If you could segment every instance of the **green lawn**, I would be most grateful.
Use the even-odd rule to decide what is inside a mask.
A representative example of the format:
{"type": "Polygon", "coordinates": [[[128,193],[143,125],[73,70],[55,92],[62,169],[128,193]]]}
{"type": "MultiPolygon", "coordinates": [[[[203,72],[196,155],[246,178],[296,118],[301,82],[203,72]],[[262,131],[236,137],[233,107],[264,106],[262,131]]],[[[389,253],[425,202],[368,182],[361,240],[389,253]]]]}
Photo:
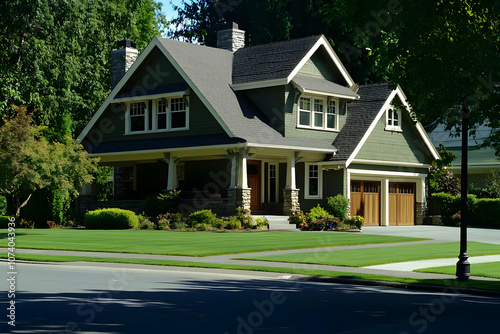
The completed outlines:
{"type": "MultiPolygon", "coordinates": [[[[295,268],[285,268],[243,265],[220,264],[180,261],[170,261],[147,259],[124,259],[102,258],[75,256],[58,256],[27,254],[17,254],[15,259],[22,260],[36,261],[67,262],[81,261],[92,262],[119,263],[139,264],[169,266],[190,267],[209,268],[271,272],[327,277],[345,279],[351,279],[366,280],[412,284],[442,286],[447,288],[460,287],[474,289],[491,290],[500,291],[500,284],[495,281],[474,280],[472,279],[467,282],[458,282],[453,279],[419,279],[359,273],[351,273],[332,271],[295,268]]],[[[0,253],[0,258],[7,258],[7,253],[0,253]]]]}
{"type": "MultiPolygon", "coordinates": [[[[490,262],[488,263],[483,263],[471,264],[471,275],[476,276],[492,278],[496,278],[500,279],[500,262],[490,262]]],[[[436,267],[414,270],[419,272],[438,273],[455,275],[456,266],[452,266],[448,266],[436,267]]]]}
{"type": "MultiPolygon", "coordinates": [[[[350,249],[316,252],[310,252],[287,254],[252,257],[247,259],[266,261],[301,263],[330,265],[358,267],[388,263],[428,259],[458,257],[459,251],[459,242],[449,242],[447,243],[434,243],[415,245],[406,245],[366,249],[350,249]]],[[[474,242],[468,242],[468,252],[469,256],[474,256],[500,254],[500,245],[489,244],[474,242]]]]}
{"type": "MultiPolygon", "coordinates": [[[[359,233],[344,233],[340,232],[322,233],[276,232],[226,232],[222,233],[196,232],[153,231],[143,230],[112,230],[56,229],[38,229],[32,230],[16,229],[16,248],[113,252],[153,254],[199,256],[205,256],[290,249],[371,244],[404,242],[415,241],[424,239],[402,237],[367,235],[359,233]]],[[[0,247],[7,247],[7,235],[6,230],[0,230],[0,247]]]]}

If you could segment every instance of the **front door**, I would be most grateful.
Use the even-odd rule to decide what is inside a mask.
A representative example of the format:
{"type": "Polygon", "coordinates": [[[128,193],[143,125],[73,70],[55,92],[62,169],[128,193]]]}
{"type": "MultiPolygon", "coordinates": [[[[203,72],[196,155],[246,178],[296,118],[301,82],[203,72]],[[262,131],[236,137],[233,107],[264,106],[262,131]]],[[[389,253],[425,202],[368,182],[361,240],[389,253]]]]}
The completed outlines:
{"type": "Polygon", "coordinates": [[[370,226],[376,226],[380,225],[380,182],[370,181],[351,181],[351,216],[358,215],[365,218],[365,225],[370,226]]]}
{"type": "Polygon", "coordinates": [[[251,211],[260,211],[261,207],[261,161],[253,160],[249,160],[251,161],[247,161],[247,177],[248,187],[251,188],[251,194],[250,207],[251,211]]]}

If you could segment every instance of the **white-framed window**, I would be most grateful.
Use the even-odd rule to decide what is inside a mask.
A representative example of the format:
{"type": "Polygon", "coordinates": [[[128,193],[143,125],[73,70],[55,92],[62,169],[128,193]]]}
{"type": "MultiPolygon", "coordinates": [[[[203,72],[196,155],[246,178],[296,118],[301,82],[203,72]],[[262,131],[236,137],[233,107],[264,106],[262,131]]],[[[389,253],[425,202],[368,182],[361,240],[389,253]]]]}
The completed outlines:
{"type": "Polygon", "coordinates": [[[393,106],[389,106],[386,111],[386,125],[385,130],[392,131],[402,131],[401,126],[401,115],[399,110],[393,106]]]}
{"type": "Polygon", "coordinates": [[[306,199],[310,198],[314,198],[318,199],[322,198],[322,170],[320,166],[316,164],[306,164],[305,169],[306,176],[305,183],[305,197],[306,199]]]}
{"type": "Polygon", "coordinates": [[[309,128],[313,129],[334,131],[338,130],[338,107],[339,101],[334,99],[329,99],[321,97],[305,96],[299,98],[297,127],[302,128],[309,128]]]}
{"type": "Polygon", "coordinates": [[[146,132],[188,130],[189,128],[189,108],[188,97],[165,97],[160,99],[128,102],[125,121],[125,134],[131,134],[142,133],[146,132]],[[148,110],[148,105],[151,110],[148,110]]]}
{"type": "Polygon", "coordinates": [[[129,105],[129,131],[130,133],[147,131],[146,125],[148,124],[148,113],[147,104],[144,100],[140,102],[131,102],[129,105]]]}
{"type": "Polygon", "coordinates": [[[278,183],[278,166],[277,164],[269,163],[268,168],[268,198],[269,203],[277,203],[279,199],[278,188],[279,188],[278,183]]]}

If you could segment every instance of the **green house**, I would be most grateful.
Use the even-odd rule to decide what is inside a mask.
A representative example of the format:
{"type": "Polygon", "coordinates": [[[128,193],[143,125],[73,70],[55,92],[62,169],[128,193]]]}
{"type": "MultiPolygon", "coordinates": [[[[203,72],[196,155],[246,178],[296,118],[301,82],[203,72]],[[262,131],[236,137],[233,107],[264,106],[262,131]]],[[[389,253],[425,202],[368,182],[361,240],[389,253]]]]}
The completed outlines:
{"type": "MultiPolygon", "coordinates": [[[[182,209],[185,213],[208,208],[222,214],[233,214],[236,207],[242,206],[263,214],[284,214],[325,204],[328,197],[341,194],[349,198],[351,215],[363,215],[369,225],[404,225],[421,223],[426,194],[427,168],[439,155],[422,127],[412,115],[408,102],[401,88],[384,83],[369,85],[356,85],[325,37],[321,35],[268,44],[245,47],[244,32],[234,25],[218,33],[218,49],[156,37],[134,61],[137,51],[129,44],[113,52],[114,87],[78,138],[91,156],[101,158],[100,163],[114,167],[114,196],[116,200],[135,200],[164,191],[180,189],[183,198],[182,209]]],[[[82,191],[82,198],[92,198],[93,192],[90,186],[82,191]]]]}

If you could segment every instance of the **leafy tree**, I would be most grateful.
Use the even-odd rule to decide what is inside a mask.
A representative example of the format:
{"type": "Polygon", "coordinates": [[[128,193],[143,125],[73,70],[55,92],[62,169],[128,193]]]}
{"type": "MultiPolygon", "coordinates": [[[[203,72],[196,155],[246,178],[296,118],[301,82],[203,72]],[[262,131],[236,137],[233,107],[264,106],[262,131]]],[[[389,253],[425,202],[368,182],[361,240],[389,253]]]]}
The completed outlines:
{"type": "Polygon", "coordinates": [[[453,173],[449,168],[452,164],[452,162],[456,159],[456,155],[452,152],[447,150],[441,143],[439,146],[439,152],[442,159],[432,162],[429,168],[429,180],[430,194],[444,192],[453,195],[457,195],[460,191],[460,181],[453,173]]]}
{"type": "Polygon", "coordinates": [[[63,207],[55,207],[56,219],[60,219],[65,207],[67,200],[78,195],[77,189],[85,183],[90,183],[93,179],[93,174],[96,168],[97,160],[88,158],[82,146],[77,144],[68,137],[64,143],[57,142],[51,143],[42,136],[42,129],[32,125],[32,118],[26,111],[26,107],[16,108],[17,116],[6,121],[0,129],[0,194],[6,195],[12,199],[16,212],[16,216],[20,216],[21,209],[26,205],[35,191],[44,188],[49,189],[52,194],[52,203],[62,203],[63,207]]]}
{"type": "Polygon", "coordinates": [[[109,93],[111,80],[110,52],[115,46],[116,41],[126,38],[135,41],[139,49],[144,48],[154,36],[162,33],[166,22],[164,15],[160,11],[162,6],[153,0],[96,0],[92,1],[80,0],[65,1],[61,0],[12,0],[0,2],[0,58],[0,120],[15,113],[10,105],[25,105],[32,114],[36,124],[50,126],[49,139],[59,141],[72,132],[79,132],[109,93]]]}

